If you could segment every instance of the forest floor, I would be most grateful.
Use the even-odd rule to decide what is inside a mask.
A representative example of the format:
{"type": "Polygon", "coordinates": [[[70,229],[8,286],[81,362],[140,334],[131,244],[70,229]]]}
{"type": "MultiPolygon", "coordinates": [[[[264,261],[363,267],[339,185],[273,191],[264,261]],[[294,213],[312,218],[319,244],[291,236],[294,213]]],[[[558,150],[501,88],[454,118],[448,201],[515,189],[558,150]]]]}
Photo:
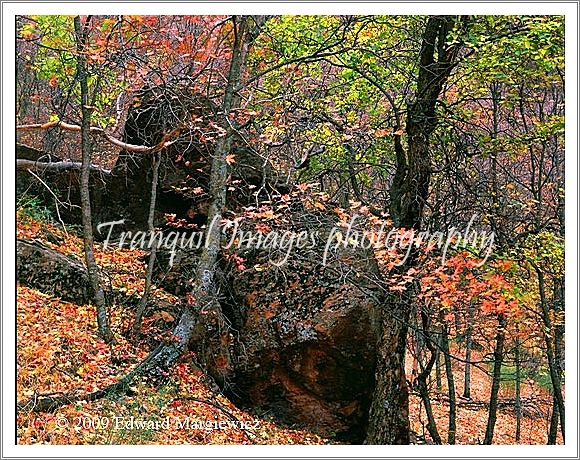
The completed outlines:
{"type": "MultiPolygon", "coordinates": [[[[542,385],[541,378],[525,378],[521,384],[522,415],[521,423],[520,440],[516,442],[516,413],[513,403],[515,399],[515,386],[513,381],[503,381],[498,395],[499,405],[493,440],[493,444],[547,444],[552,402],[552,396],[546,387],[542,385]]],[[[488,370],[483,365],[471,367],[470,399],[463,398],[464,384],[464,365],[453,361],[453,372],[457,406],[456,423],[456,444],[482,444],[486,431],[492,380],[488,370]]],[[[444,443],[448,439],[449,405],[447,379],[442,362],[442,385],[440,391],[434,390],[435,380],[434,374],[432,381],[431,402],[439,433],[444,443]]],[[[427,417],[420,397],[416,393],[410,395],[410,417],[412,430],[421,438],[431,443],[427,427],[427,417]]],[[[408,353],[406,365],[409,376],[413,367],[413,361],[408,353]]],[[[472,352],[472,361],[483,361],[480,353],[472,352]]],[[[450,354],[460,356],[464,351],[458,352],[452,345],[450,354]]],[[[558,432],[557,443],[562,444],[561,432],[558,432]]],[[[504,377],[504,372],[502,367],[502,377],[504,377]]]]}
{"type": "MultiPolygon", "coordinates": [[[[253,413],[239,409],[225,397],[212,390],[212,386],[190,357],[186,356],[175,368],[166,382],[160,387],[143,380],[135,380],[125,396],[112,396],[91,402],[73,402],[51,413],[34,413],[21,410],[17,416],[17,438],[19,444],[328,444],[336,442],[296,425],[283,425],[265,413],[253,413]]],[[[104,388],[124,375],[147,355],[152,342],[129,343],[122,334],[132,319],[131,311],[120,303],[114,302],[110,310],[112,327],[117,341],[109,347],[97,337],[94,307],[73,304],[18,284],[17,289],[17,401],[27,401],[39,395],[82,394],[104,388]]],[[[95,248],[98,263],[107,270],[111,287],[129,297],[137,298],[142,293],[144,269],[143,254],[139,252],[109,248],[105,251],[98,243],[95,248]]],[[[29,240],[36,240],[65,254],[74,255],[82,259],[82,240],[74,234],[24,213],[17,215],[17,237],[29,240]]],[[[522,423],[522,444],[541,444],[546,443],[550,396],[546,390],[533,381],[527,381],[522,388],[523,397],[535,402],[533,407],[527,408],[522,423]]],[[[483,440],[487,418],[487,408],[483,406],[474,408],[459,406],[457,415],[458,425],[457,444],[477,444],[483,440]]],[[[512,407],[498,410],[494,444],[515,444],[515,414],[512,407]]],[[[142,332],[153,338],[160,335],[174,319],[171,311],[156,311],[145,318],[142,332]]],[[[472,378],[472,400],[484,402],[489,399],[490,377],[483,372],[474,368],[472,378]]],[[[412,395],[410,401],[412,428],[421,438],[426,431],[425,415],[418,397],[412,395]]],[[[446,439],[448,403],[442,398],[432,400],[441,436],[446,439]]],[[[153,289],[154,297],[169,304],[176,299],[161,289],[153,289]]],[[[458,396],[462,391],[461,385],[463,369],[457,366],[455,374],[458,396]]],[[[513,398],[513,390],[505,386],[501,391],[501,398],[513,398]]]]}

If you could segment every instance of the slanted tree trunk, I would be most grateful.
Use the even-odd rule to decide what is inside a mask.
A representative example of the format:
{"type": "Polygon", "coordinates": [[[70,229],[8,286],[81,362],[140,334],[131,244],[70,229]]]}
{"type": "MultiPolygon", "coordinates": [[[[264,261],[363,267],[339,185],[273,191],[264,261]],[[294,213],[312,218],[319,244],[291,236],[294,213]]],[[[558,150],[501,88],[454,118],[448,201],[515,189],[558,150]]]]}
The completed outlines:
{"type": "Polygon", "coordinates": [[[556,399],[560,422],[560,426],[563,439],[565,439],[565,409],[561,381],[561,373],[556,359],[555,350],[555,343],[553,335],[555,335],[555,330],[550,317],[550,308],[546,297],[544,273],[540,267],[535,266],[537,275],[540,299],[540,304],[544,328],[544,340],[546,347],[546,352],[554,397],[556,399]]]}
{"type": "Polygon", "coordinates": [[[498,331],[496,335],[496,343],[494,353],[494,360],[493,375],[488,418],[485,437],[483,444],[487,445],[492,444],[494,434],[494,430],[497,417],[498,395],[500,387],[501,375],[501,369],[504,353],[505,329],[507,325],[505,317],[500,314],[498,318],[498,331]]]}
{"type": "Polygon", "coordinates": [[[516,429],[515,438],[516,442],[520,441],[521,435],[522,404],[521,403],[521,357],[520,359],[521,346],[519,338],[516,338],[515,351],[515,386],[515,400],[516,422],[516,429]]]}
{"type": "Polygon", "coordinates": [[[230,118],[231,112],[239,106],[239,97],[235,91],[239,85],[250,43],[254,39],[253,32],[265,21],[264,17],[233,16],[233,25],[234,41],[229,71],[222,103],[222,125],[226,130],[226,134],[217,140],[212,158],[209,191],[211,200],[208,211],[208,225],[205,235],[205,244],[199,259],[193,288],[188,296],[177,325],[173,332],[174,342],[161,344],[154,352],[147,369],[148,373],[162,374],[174,364],[187,347],[196,330],[204,329],[202,336],[206,343],[198,344],[201,349],[199,358],[203,365],[219,363],[220,375],[213,375],[217,380],[224,380],[230,370],[229,354],[227,341],[223,340],[228,334],[220,304],[217,300],[214,276],[221,244],[221,232],[220,225],[226,200],[228,169],[226,157],[230,153],[234,131],[230,118]],[[212,338],[206,339],[208,330],[212,330],[216,333],[212,338]],[[257,28],[252,30],[249,23],[253,19],[257,28]]]}
{"type": "MultiPolygon", "coordinates": [[[[423,33],[420,53],[416,95],[408,106],[406,126],[407,150],[403,148],[400,135],[395,134],[396,170],[390,190],[390,205],[391,217],[397,227],[419,230],[425,201],[428,195],[431,172],[431,160],[429,140],[437,122],[435,106],[444,85],[456,63],[456,59],[461,46],[459,41],[447,44],[450,33],[457,23],[454,17],[434,16],[428,19],[423,33]]],[[[369,413],[369,425],[365,443],[370,444],[408,444],[410,429],[409,421],[408,392],[405,373],[405,352],[411,301],[414,293],[410,289],[399,296],[389,293],[382,312],[382,333],[378,345],[375,391],[369,413]]],[[[415,257],[411,256],[403,270],[413,264],[415,257]]]]}
{"type": "Polygon", "coordinates": [[[555,445],[557,440],[558,425],[559,419],[559,411],[558,404],[557,400],[555,396],[553,396],[552,401],[552,413],[551,413],[547,445],[555,445]]]}
{"type": "Polygon", "coordinates": [[[95,260],[92,224],[91,202],[90,198],[89,185],[91,165],[91,152],[90,129],[91,110],[89,102],[88,76],[85,53],[87,40],[88,26],[91,20],[90,15],[82,26],[80,16],[75,16],[74,23],[77,52],[77,76],[80,82],[81,94],[81,110],[82,116],[80,134],[81,132],[81,146],[82,156],[80,193],[85,261],[92,292],[92,299],[96,308],[98,331],[99,335],[107,342],[113,341],[113,336],[110,328],[104,293],[99,278],[99,270],[95,260]]]}
{"type": "MultiPolygon", "coordinates": [[[[156,239],[150,239],[153,243],[150,249],[150,253],[147,268],[144,291],[143,295],[138,305],[132,330],[132,335],[136,338],[139,336],[142,320],[148,301],[151,288],[158,244],[156,239]]],[[[150,204],[148,219],[148,229],[151,234],[155,231],[154,220],[156,205],[158,179],[159,175],[159,168],[161,161],[161,154],[158,153],[153,156],[153,168],[150,204]]]]}

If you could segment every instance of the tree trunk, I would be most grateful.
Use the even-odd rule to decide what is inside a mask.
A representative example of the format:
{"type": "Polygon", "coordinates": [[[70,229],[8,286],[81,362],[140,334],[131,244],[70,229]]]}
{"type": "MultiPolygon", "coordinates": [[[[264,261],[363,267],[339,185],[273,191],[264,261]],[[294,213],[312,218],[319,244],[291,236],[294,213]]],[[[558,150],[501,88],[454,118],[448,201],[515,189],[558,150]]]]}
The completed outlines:
{"type": "Polygon", "coordinates": [[[467,327],[465,335],[465,359],[464,376],[464,380],[463,397],[469,399],[471,398],[470,393],[471,359],[472,343],[472,333],[473,323],[474,307],[471,303],[468,307],[468,312],[467,327]]]}
{"type": "Polygon", "coordinates": [[[375,388],[369,414],[369,425],[365,444],[409,444],[410,438],[410,428],[408,408],[408,391],[405,372],[405,359],[407,324],[409,317],[409,310],[406,304],[409,300],[404,298],[400,301],[390,303],[395,308],[388,313],[382,308],[382,335],[377,356],[376,381],[375,388]]]}
{"type": "MultiPolygon", "coordinates": [[[[564,370],[564,356],[563,352],[564,346],[564,325],[562,321],[559,321],[554,327],[554,357],[556,372],[559,381],[564,370]]],[[[554,279],[554,302],[553,302],[555,313],[559,315],[563,313],[564,307],[564,297],[565,281],[564,277],[554,279]]],[[[563,438],[564,440],[564,424],[563,421],[561,425],[563,438]]],[[[560,398],[563,403],[563,396],[560,391],[560,398]]],[[[560,415],[560,411],[558,407],[558,416],[560,415]]],[[[555,420],[557,425],[559,417],[555,420]]],[[[564,237],[563,232],[562,233],[562,237],[564,237]]]]}
{"type": "Polygon", "coordinates": [[[456,401],[455,384],[452,369],[452,365],[449,347],[449,340],[447,328],[443,322],[443,312],[440,312],[440,317],[442,324],[442,351],[444,358],[447,382],[448,386],[449,404],[448,444],[455,444],[456,430],[456,401]]]}
{"type": "Polygon", "coordinates": [[[110,327],[104,292],[99,281],[99,270],[95,260],[92,224],[91,202],[89,188],[91,161],[90,125],[91,111],[89,104],[88,74],[87,70],[85,52],[87,37],[87,27],[90,21],[90,16],[86,18],[86,23],[82,27],[80,17],[74,17],[74,23],[77,51],[77,75],[80,83],[82,120],[81,127],[81,146],[82,156],[80,193],[84,244],[85,262],[97,315],[98,332],[102,339],[109,343],[114,339],[110,327]]]}
{"type": "Polygon", "coordinates": [[[515,376],[515,399],[516,421],[516,429],[515,438],[516,442],[520,441],[521,435],[522,404],[521,403],[521,376],[520,347],[521,347],[519,339],[516,339],[515,350],[515,365],[516,369],[515,376]]]}
{"type": "Polygon", "coordinates": [[[496,344],[494,352],[494,362],[492,386],[490,399],[488,420],[486,430],[485,438],[483,444],[487,445],[492,444],[495,425],[497,417],[498,394],[500,389],[501,369],[504,354],[503,350],[505,338],[505,329],[507,324],[503,315],[499,315],[498,320],[498,331],[496,337],[496,344]]]}
{"type": "MultiPolygon", "coordinates": [[[[132,334],[136,339],[138,336],[140,331],[142,319],[148,302],[152,281],[156,257],[157,247],[157,242],[155,239],[150,249],[150,255],[148,263],[144,291],[144,293],[138,305],[132,330],[132,334]]],[[[161,161],[161,154],[158,153],[153,156],[153,168],[150,205],[148,220],[148,229],[151,234],[155,231],[154,218],[156,206],[157,188],[159,173],[159,168],[161,161]]]]}
{"type": "MultiPolygon", "coordinates": [[[[411,229],[420,229],[424,205],[428,195],[431,172],[431,158],[429,140],[437,122],[435,106],[445,83],[456,63],[457,54],[461,46],[460,41],[456,40],[451,44],[447,43],[449,34],[455,25],[455,18],[447,16],[433,16],[428,19],[423,33],[419,59],[416,95],[408,106],[406,128],[408,145],[405,153],[399,134],[395,135],[396,170],[390,190],[390,213],[396,227],[411,229]]],[[[369,414],[369,425],[366,444],[409,444],[408,392],[405,373],[405,355],[407,324],[410,312],[410,301],[413,295],[411,288],[400,297],[389,295],[382,313],[382,332],[379,347],[376,375],[376,386],[369,414]]],[[[414,263],[411,255],[402,270],[410,267],[414,263]]]]}
{"type": "Polygon", "coordinates": [[[544,273],[539,267],[535,267],[538,279],[538,283],[540,298],[540,305],[542,313],[542,317],[544,326],[544,337],[551,381],[553,389],[554,398],[556,399],[559,415],[561,431],[563,439],[565,439],[565,409],[561,383],[561,375],[559,367],[555,357],[553,338],[551,336],[555,333],[550,314],[549,307],[546,300],[544,273]]]}

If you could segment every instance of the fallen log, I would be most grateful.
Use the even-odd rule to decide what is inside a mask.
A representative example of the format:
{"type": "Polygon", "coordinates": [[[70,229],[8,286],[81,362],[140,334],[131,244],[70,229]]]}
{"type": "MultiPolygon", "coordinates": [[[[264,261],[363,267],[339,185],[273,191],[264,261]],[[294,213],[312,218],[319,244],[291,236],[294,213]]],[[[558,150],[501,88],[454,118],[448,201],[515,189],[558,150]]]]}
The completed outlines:
{"type": "MultiPolygon", "coordinates": [[[[544,418],[547,416],[547,412],[540,405],[550,406],[551,402],[543,399],[526,398],[522,398],[521,403],[523,411],[523,415],[532,419],[539,418],[544,418]]],[[[487,410],[489,409],[489,401],[468,399],[464,398],[459,398],[457,401],[457,406],[465,408],[469,410],[478,410],[482,409],[487,410]]],[[[503,398],[498,400],[498,409],[510,409],[515,408],[516,403],[515,398],[503,398]]],[[[449,400],[448,395],[439,395],[432,399],[448,404],[449,400]]]]}

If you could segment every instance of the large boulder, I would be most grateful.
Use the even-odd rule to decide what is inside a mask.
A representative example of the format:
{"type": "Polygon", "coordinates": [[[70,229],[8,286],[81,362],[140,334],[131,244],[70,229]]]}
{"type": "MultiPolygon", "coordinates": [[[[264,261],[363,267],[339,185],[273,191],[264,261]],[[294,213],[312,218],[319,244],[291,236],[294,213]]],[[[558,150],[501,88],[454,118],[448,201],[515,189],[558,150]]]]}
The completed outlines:
{"type": "MultiPolygon", "coordinates": [[[[227,394],[239,405],[263,409],[283,421],[305,425],[321,434],[345,441],[359,443],[364,440],[368,412],[374,387],[374,376],[379,328],[380,289],[375,282],[378,270],[372,255],[361,249],[347,249],[329,250],[324,262],[324,251],[328,236],[337,223],[330,213],[305,210],[298,199],[284,211],[275,213],[280,220],[270,223],[270,232],[304,232],[317,236],[313,245],[309,240],[308,248],[292,248],[286,262],[278,266],[288,251],[268,247],[256,248],[251,245],[225,249],[217,274],[220,280],[220,299],[223,311],[231,325],[233,374],[229,375],[223,387],[227,394]]],[[[195,253],[182,253],[175,258],[173,268],[167,273],[160,268],[159,281],[165,288],[184,296],[195,270],[195,253]]],[[[254,232],[265,222],[245,216],[242,231],[254,232]]],[[[208,372],[219,375],[219,369],[212,369],[210,362],[208,372]]]]}
{"type": "Polygon", "coordinates": [[[81,261],[72,256],[68,256],[34,241],[28,241],[17,239],[16,256],[17,265],[16,270],[18,282],[41,291],[45,293],[61,297],[65,300],[83,304],[89,300],[90,290],[90,285],[85,267],[81,261]]]}
{"type": "Polygon", "coordinates": [[[271,261],[279,261],[280,254],[273,257],[271,249],[253,251],[243,254],[248,268],[232,277],[233,296],[242,312],[242,317],[236,349],[236,368],[233,392],[243,404],[266,408],[283,419],[303,423],[324,435],[335,434],[337,439],[356,443],[364,441],[368,411],[373,393],[377,338],[379,333],[378,314],[380,291],[374,284],[373,277],[377,272],[375,261],[364,251],[343,249],[328,255],[329,259],[323,264],[325,243],[331,227],[329,222],[322,222],[319,216],[298,216],[294,213],[292,226],[294,231],[318,232],[320,236],[316,247],[292,251],[286,263],[277,268],[271,261]]]}

